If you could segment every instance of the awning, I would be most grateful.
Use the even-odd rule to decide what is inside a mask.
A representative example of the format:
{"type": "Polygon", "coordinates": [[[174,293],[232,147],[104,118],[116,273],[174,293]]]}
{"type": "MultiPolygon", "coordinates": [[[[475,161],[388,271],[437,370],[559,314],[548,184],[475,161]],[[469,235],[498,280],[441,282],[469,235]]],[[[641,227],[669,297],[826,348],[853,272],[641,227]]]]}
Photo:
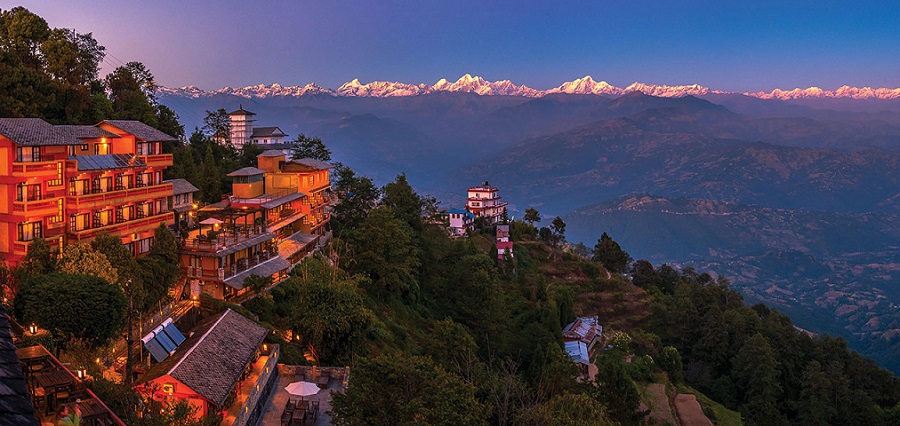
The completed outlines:
{"type": "Polygon", "coordinates": [[[244,280],[248,277],[253,274],[264,277],[269,277],[280,271],[287,270],[291,265],[287,260],[279,256],[276,256],[271,259],[259,264],[232,277],[225,280],[226,284],[235,289],[240,290],[244,288],[244,280]]]}

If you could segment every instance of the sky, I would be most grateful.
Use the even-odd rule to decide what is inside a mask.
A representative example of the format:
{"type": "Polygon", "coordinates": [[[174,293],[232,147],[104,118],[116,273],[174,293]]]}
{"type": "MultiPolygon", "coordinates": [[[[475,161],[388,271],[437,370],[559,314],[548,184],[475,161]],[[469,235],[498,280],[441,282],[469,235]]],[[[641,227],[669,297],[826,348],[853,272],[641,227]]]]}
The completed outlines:
{"type": "Polygon", "coordinates": [[[816,86],[831,90],[841,85],[900,88],[900,1],[835,2],[820,1],[595,1],[343,0],[244,1],[140,0],[52,0],[18,1],[0,0],[2,10],[20,5],[45,18],[51,27],[64,27],[91,34],[108,50],[102,73],[128,61],[143,61],[160,85],[172,87],[194,85],[206,90],[260,84],[304,85],[312,82],[331,89],[357,77],[363,83],[378,80],[433,84],[442,77],[452,81],[467,73],[493,81],[502,79],[544,90],[586,75],[623,87],[636,81],[649,84],[700,84],[715,89],[741,92],[816,86]]]}

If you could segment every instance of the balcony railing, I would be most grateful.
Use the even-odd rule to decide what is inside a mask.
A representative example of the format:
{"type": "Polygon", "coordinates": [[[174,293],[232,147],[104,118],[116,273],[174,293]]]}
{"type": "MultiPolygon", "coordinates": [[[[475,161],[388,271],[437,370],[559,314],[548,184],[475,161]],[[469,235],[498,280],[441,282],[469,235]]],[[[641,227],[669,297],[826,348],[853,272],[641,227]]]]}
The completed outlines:
{"type": "Polygon", "coordinates": [[[105,231],[115,235],[122,234],[137,233],[156,228],[161,223],[170,222],[174,222],[174,215],[170,212],[166,212],[153,215],[140,219],[133,219],[123,222],[119,222],[99,227],[95,227],[79,230],[70,230],[69,233],[74,240],[79,240],[92,237],[101,231],[105,231]]]}
{"type": "Polygon", "coordinates": [[[49,215],[58,213],[58,198],[50,198],[52,199],[47,199],[27,201],[13,201],[13,212],[17,214],[30,215],[49,215]]]}
{"type": "Polygon", "coordinates": [[[157,198],[172,196],[173,192],[173,188],[171,183],[163,183],[156,185],[111,191],[92,194],[87,194],[75,195],[69,198],[67,203],[68,209],[80,210],[93,209],[136,202],[142,202],[157,198]]]}
{"type": "Polygon", "coordinates": [[[151,155],[139,155],[138,157],[142,159],[149,167],[167,167],[172,166],[173,162],[173,154],[153,154],[151,155]]]}
{"type": "Polygon", "coordinates": [[[198,232],[187,238],[181,240],[181,245],[183,249],[197,251],[209,251],[213,252],[221,250],[238,243],[243,242],[258,237],[267,233],[266,227],[262,226],[248,226],[244,227],[239,227],[233,230],[219,231],[221,232],[212,238],[202,235],[198,232]]]}
{"type": "Polygon", "coordinates": [[[277,252],[273,251],[261,251],[248,258],[239,259],[234,265],[227,265],[221,268],[188,267],[184,269],[188,278],[209,279],[223,281],[240,273],[246,271],[278,256],[277,252]]]}
{"type": "Polygon", "coordinates": [[[42,161],[40,162],[13,162],[12,173],[14,176],[43,177],[57,176],[58,172],[57,165],[60,161],[42,161]]]}

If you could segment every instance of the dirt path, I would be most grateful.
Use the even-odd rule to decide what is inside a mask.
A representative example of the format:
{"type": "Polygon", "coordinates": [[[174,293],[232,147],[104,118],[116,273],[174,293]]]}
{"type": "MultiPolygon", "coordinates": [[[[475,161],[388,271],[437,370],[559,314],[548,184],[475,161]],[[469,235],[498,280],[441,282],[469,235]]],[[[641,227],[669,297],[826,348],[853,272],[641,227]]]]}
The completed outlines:
{"type": "Polygon", "coordinates": [[[666,393],[666,385],[658,383],[650,384],[645,388],[640,410],[651,410],[647,418],[650,425],[661,425],[667,422],[673,425],[677,424],[670,406],[668,397],[666,393]]]}
{"type": "Polygon", "coordinates": [[[704,414],[697,400],[695,395],[687,394],[678,394],[675,398],[675,406],[680,422],[681,426],[713,426],[712,422],[704,414]]]}

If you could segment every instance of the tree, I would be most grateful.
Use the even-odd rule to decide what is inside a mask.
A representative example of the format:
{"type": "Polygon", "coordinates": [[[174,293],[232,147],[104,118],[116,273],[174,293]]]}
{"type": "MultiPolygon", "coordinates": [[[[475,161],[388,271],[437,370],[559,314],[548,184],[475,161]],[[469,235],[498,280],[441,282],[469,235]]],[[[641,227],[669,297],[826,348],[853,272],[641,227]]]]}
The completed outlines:
{"type": "Polygon", "coordinates": [[[174,234],[162,224],[154,230],[154,239],[149,252],[145,255],[137,259],[138,269],[144,291],[143,309],[152,306],[165,297],[170,287],[176,283],[180,275],[180,270],[178,260],[178,249],[174,234]]]}
{"type": "Polygon", "coordinates": [[[247,142],[240,148],[239,163],[239,167],[254,167],[258,164],[257,157],[264,152],[263,148],[259,145],[251,142],[247,142]]]}
{"type": "Polygon", "coordinates": [[[371,178],[359,176],[349,167],[339,166],[336,170],[337,179],[334,185],[334,191],[337,195],[339,200],[333,211],[332,227],[338,234],[342,234],[346,231],[357,228],[365,219],[376,204],[382,192],[373,184],[371,178]]]}
{"type": "Polygon", "coordinates": [[[558,216],[554,218],[551,224],[551,230],[553,233],[553,239],[554,245],[558,245],[565,241],[566,224],[561,217],[558,216]]]}
{"type": "Polygon", "coordinates": [[[418,293],[416,273],[420,263],[417,249],[412,243],[412,231],[407,223],[397,218],[392,210],[385,206],[379,206],[371,211],[360,227],[352,233],[352,241],[355,252],[354,263],[349,264],[351,271],[365,274],[373,280],[371,286],[373,293],[383,298],[401,295],[415,299],[418,293]]]}
{"type": "Polygon", "coordinates": [[[798,408],[798,416],[799,424],[806,426],[833,424],[836,419],[837,413],[831,398],[831,384],[828,376],[823,370],[821,365],[818,361],[814,360],[807,365],[802,374],[798,408]]]}
{"type": "Polygon", "coordinates": [[[530,424],[536,424],[552,426],[611,426],[617,424],[609,418],[605,405],[586,394],[572,393],[567,392],[555,395],[550,399],[537,407],[534,414],[528,419],[530,424]]]}
{"type": "Polygon", "coordinates": [[[135,279],[137,276],[137,263],[133,256],[122,242],[121,238],[110,234],[104,231],[98,234],[97,237],[89,244],[93,251],[103,254],[109,262],[112,267],[115,268],[118,274],[118,279],[113,283],[122,284],[129,279],[135,279]]]}
{"type": "Polygon", "coordinates": [[[65,247],[60,258],[58,268],[60,272],[72,274],[82,274],[95,276],[101,278],[110,283],[118,284],[119,276],[117,268],[114,268],[104,254],[93,250],[90,245],[83,243],[72,244],[65,247]]]}
{"type": "Polygon", "coordinates": [[[624,272],[631,259],[630,255],[622,249],[617,242],[616,242],[604,232],[598,242],[594,249],[593,258],[594,261],[602,263],[607,270],[614,273],[619,273],[624,272]]]}
{"type": "Polygon", "coordinates": [[[245,278],[243,283],[246,288],[248,288],[256,294],[260,294],[261,293],[272,284],[272,276],[260,276],[256,274],[252,274],[245,278]]]}
{"type": "Polygon", "coordinates": [[[535,225],[533,224],[541,221],[541,217],[539,211],[534,208],[527,208],[523,217],[523,220],[531,225],[535,225]]]}
{"type": "Polygon", "coordinates": [[[634,384],[627,374],[626,368],[619,352],[614,350],[606,353],[599,358],[597,379],[599,383],[595,390],[595,398],[601,401],[607,406],[609,417],[623,425],[639,425],[644,416],[639,410],[640,398],[634,384]]]}
{"type": "Polygon", "coordinates": [[[422,219],[423,209],[425,204],[420,196],[416,193],[408,182],[404,172],[396,176],[395,180],[385,185],[383,191],[382,204],[392,209],[396,217],[402,220],[408,224],[413,231],[421,231],[423,224],[422,219]]]}
{"type": "Polygon", "coordinates": [[[361,359],[354,371],[353,378],[344,393],[335,393],[332,398],[333,420],[336,425],[346,426],[417,425],[486,425],[491,408],[475,398],[475,387],[437,365],[429,358],[416,356],[407,356],[394,353],[382,355],[372,359],[361,359]]]}
{"type": "Polygon", "coordinates": [[[89,340],[95,347],[101,346],[111,339],[117,336],[123,324],[126,304],[125,297],[121,289],[101,278],[89,275],[78,275],[63,273],[53,273],[35,277],[27,281],[22,285],[16,298],[14,306],[17,317],[24,323],[34,323],[50,331],[60,340],[71,337],[89,340]]]}
{"type": "Polygon", "coordinates": [[[219,110],[213,111],[206,110],[206,115],[203,120],[203,124],[202,128],[205,135],[211,138],[218,143],[229,145],[231,144],[231,126],[230,117],[225,109],[221,108],[219,110]]]}
{"type": "Polygon", "coordinates": [[[778,362],[768,340],[759,332],[746,340],[733,361],[733,369],[732,376],[743,393],[742,404],[740,410],[744,419],[751,425],[774,425],[786,423],[778,408],[778,401],[783,392],[779,379],[778,362]]]}
{"type": "Polygon", "coordinates": [[[112,118],[137,120],[154,127],[158,126],[157,110],[145,94],[146,83],[142,81],[147,76],[138,76],[134,74],[136,66],[129,66],[136,63],[129,63],[128,65],[119,67],[105,77],[105,82],[108,89],[112,108],[112,118]]]}
{"type": "Polygon", "coordinates": [[[301,133],[291,142],[292,146],[292,158],[295,159],[310,158],[322,161],[331,161],[331,151],[327,148],[322,140],[319,137],[311,138],[301,133]]]}
{"type": "Polygon", "coordinates": [[[319,279],[303,283],[299,288],[299,296],[295,303],[291,321],[292,329],[307,343],[311,344],[316,350],[321,361],[333,363],[349,361],[353,345],[363,334],[374,320],[374,315],[365,305],[364,296],[355,279],[342,278],[331,282],[319,279]]]}
{"type": "Polygon", "coordinates": [[[17,280],[21,283],[32,277],[43,275],[53,272],[56,268],[56,257],[54,252],[43,238],[35,238],[32,242],[26,255],[21,263],[16,275],[17,280]]]}

